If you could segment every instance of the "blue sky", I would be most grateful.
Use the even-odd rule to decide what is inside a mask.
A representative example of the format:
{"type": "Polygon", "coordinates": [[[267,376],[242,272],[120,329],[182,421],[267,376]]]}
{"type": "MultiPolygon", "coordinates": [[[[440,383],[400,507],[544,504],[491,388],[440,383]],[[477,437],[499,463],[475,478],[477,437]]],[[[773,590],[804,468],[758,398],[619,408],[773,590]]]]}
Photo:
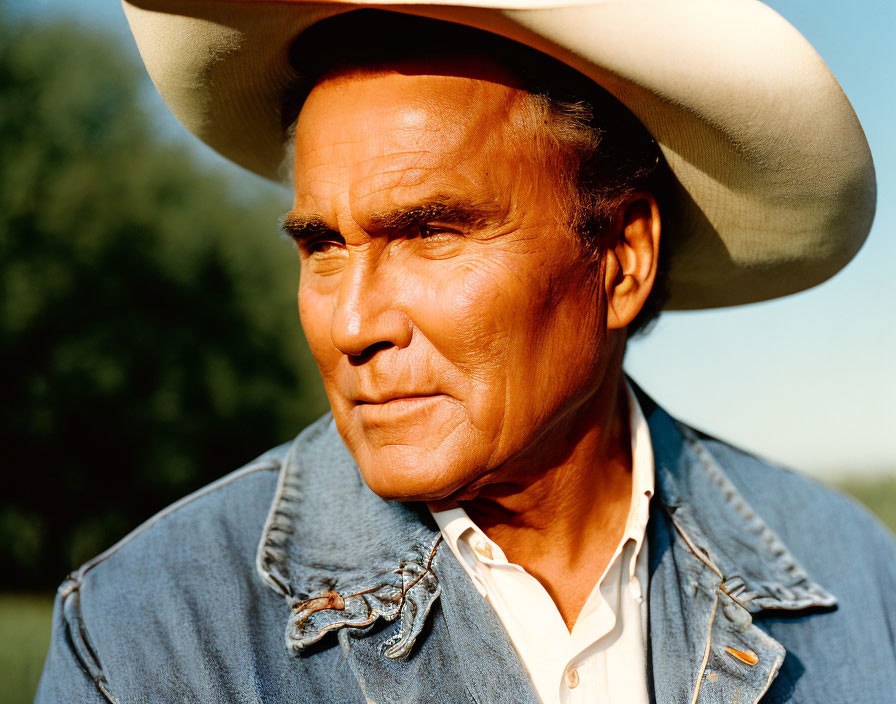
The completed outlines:
{"type": "MultiPolygon", "coordinates": [[[[847,473],[896,472],[896,256],[896,131],[893,120],[896,112],[895,69],[896,4],[891,0],[774,0],[769,3],[801,31],[818,50],[850,98],[869,139],[876,164],[878,181],[878,210],[870,238],[852,263],[832,280],[812,290],[772,302],[708,312],[665,314],[650,335],[631,344],[625,366],[634,378],[668,410],[701,429],[770,458],[818,476],[832,477],[847,473]]],[[[86,25],[100,25],[128,37],[126,22],[117,0],[29,0],[25,6],[7,2],[8,9],[38,17],[73,15],[86,25]]],[[[159,129],[176,139],[184,132],[165,111],[161,99],[148,88],[147,105],[158,117],[159,129]]],[[[193,139],[196,151],[222,167],[238,171],[193,139]]],[[[130,40],[125,45],[136,53],[130,40]]]]}

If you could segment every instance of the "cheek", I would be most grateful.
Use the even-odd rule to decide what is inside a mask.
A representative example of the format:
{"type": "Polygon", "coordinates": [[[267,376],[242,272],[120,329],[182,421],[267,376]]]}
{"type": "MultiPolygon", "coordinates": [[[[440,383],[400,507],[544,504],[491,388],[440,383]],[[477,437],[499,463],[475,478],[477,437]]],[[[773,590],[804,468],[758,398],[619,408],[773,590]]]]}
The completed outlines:
{"type": "Polygon", "coordinates": [[[330,296],[321,293],[311,288],[300,284],[297,298],[301,325],[310,349],[317,363],[325,384],[328,385],[339,358],[339,351],[332,343],[330,334],[333,306],[330,296]]]}
{"type": "Polygon", "coordinates": [[[532,318],[536,323],[530,326],[526,345],[529,362],[527,366],[528,379],[519,379],[520,384],[526,384],[530,390],[528,398],[534,399],[540,396],[545,400],[538,415],[548,414],[577,403],[593,391],[601,375],[605,345],[606,319],[599,277],[583,267],[558,268],[553,277],[547,279],[537,309],[532,311],[532,318]]]}
{"type": "Polygon", "coordinates": [[[469,261],[454,265],[432,284],[426,304],[430,312],[427,316],[435,322],[432,339],[445,349],[446,356],[471,373],[490,368],[505,369],[508,362],[518,363],[524,361],[509,358],[527,354],[558,321],[560,286],[569,286],[568,282],[552,281],[550,263],[541,252],[529,253],[481,253],[469,261]]]}
{"type": "Polygon", "coordinates": [[[528,360],[519,358],[527,348],[525,338],[532,320],[531,280],[521,273],[515,258],[494,250],[478,252],[467,261],[429,262],[418,278],[427,293],[415,300],[415,323],[429,343],[450,365],[464,389],[464,405],[471,423],[479,433],[495,442],[505,434],[508,414],[513,414],[517,385],[513,380],[528,360]]]}
{"type": "Polygon", "coordinates": [[[491,435],[500,436],[501,454],[525,442],[534,429],[542,426],[588,393],[599,373],[600,350],[603,342],[597,276],[587,275],[582,266],[567,266],[565,257],[558,261],[547,253],[483,257],[456,266],[433,287],[426,303],[432,312],[428,316],[439,323],[427,333],[433,343],[461,371],[470,384],[472,393],[467,405],[476,424],[491,435]]]}
{"type": "Polygon", "coordinates": [[[475,406],[477,397],[482,403],[485,394],[493,398],[503,392],[503,379],[515,302],[519,295],[516,284],[496,258],[478,257],[469,261],[428,263],[419,279],[425,292],[412,303],[415,309],[414,321],[422,334],[438,353],[445,358],[464,380],[469,392],[468,401],[475,406]]]}

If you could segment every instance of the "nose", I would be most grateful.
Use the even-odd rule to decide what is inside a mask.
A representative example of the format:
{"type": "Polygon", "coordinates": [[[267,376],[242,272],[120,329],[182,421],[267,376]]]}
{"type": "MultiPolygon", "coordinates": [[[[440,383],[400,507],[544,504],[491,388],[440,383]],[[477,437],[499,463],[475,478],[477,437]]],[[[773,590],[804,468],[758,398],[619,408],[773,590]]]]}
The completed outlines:
{"type": "Polygon", "coordinates": [[[396,308],[395,292],[389,281],[361,258],[349,262],[340,280],[330,330],[331,339],[336,348],[346,355],[359,361],[368,358],[380,350],[394,347],[403,348],[411,344],[412,326],[406,314],[396,308]]]}

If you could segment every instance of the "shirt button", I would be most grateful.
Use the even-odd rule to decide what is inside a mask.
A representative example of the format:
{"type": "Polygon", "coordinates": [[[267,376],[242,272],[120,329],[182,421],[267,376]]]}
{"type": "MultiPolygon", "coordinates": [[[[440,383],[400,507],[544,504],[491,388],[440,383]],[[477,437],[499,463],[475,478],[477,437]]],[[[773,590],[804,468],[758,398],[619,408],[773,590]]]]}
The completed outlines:
{"type": "Polygon", "coordinates": [[[579,685],[580,681],[579,673],[577,668],[571,665],[566,671],[565,675],[565,679],[568,689],[574,689],[579,685]]]}

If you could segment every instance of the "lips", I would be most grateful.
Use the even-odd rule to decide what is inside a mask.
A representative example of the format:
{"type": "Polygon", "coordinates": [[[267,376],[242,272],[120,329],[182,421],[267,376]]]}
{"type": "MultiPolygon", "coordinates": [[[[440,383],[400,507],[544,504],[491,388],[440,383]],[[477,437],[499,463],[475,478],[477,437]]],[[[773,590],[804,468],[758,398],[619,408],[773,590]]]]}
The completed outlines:
{"type": "Polygon", "coordinates": [[[355,409],[362,423],[369,428],[377,427],[381,428],[420,421],[429,417],[439,408],[446,397],[444,394],[412,394],[405,393],[399,394],[392,393],[373,396],[366,396],[355,401],[355,409]]]}
{"type": "Polygon", "coordinates": [[[382,405],[396,402],[422,400],[434,398],[443,394],[432,392],[423,393],[417,392],[396,392],[390,393],[371,395],[364,395],[353,400],[356,405],[382,405]]]}

